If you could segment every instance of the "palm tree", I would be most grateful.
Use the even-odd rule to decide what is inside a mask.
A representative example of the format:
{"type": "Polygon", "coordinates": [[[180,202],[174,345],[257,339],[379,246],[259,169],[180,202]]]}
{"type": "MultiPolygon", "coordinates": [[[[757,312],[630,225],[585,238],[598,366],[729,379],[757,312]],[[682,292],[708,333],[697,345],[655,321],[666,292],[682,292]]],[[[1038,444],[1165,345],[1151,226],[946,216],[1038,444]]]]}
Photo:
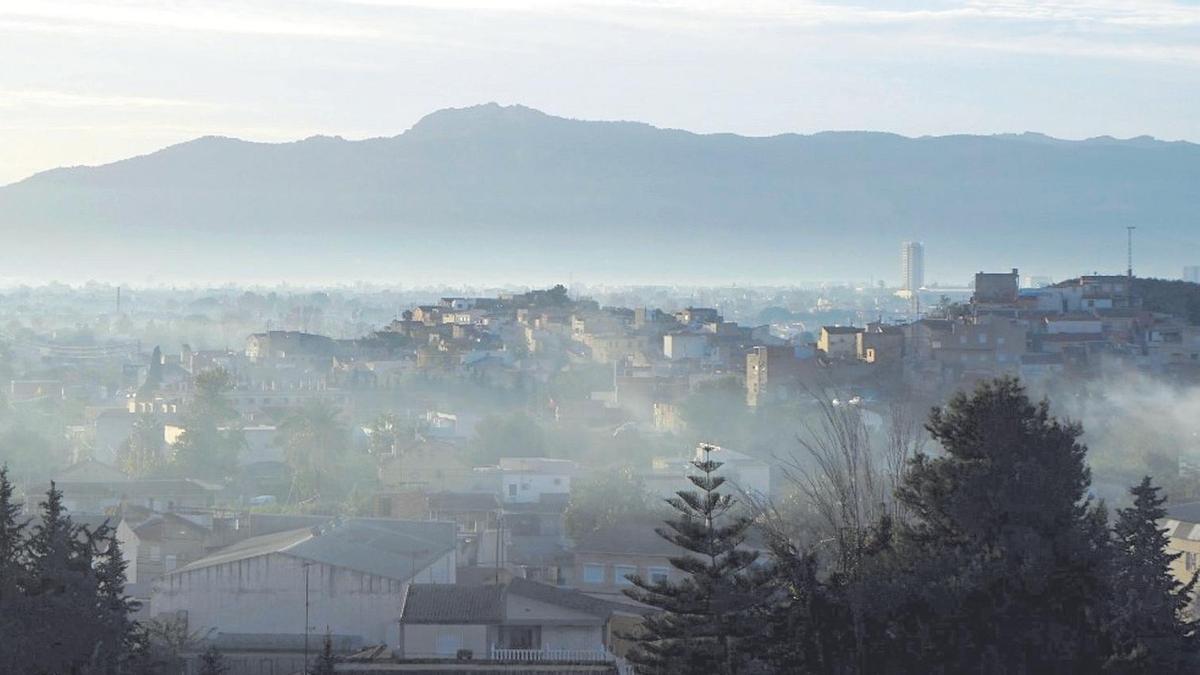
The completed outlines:
{"type": "Polygon", "coordinates": [[[280,440],[286,461],[293,472],[293,478],[290,499],[298,498],[305,499],[320,495],[321,477],[329,472],[346,447],[347,433],[339,418],[339,412],[324,400],[314,400],[290,415],[280,425],[280,440]]]}

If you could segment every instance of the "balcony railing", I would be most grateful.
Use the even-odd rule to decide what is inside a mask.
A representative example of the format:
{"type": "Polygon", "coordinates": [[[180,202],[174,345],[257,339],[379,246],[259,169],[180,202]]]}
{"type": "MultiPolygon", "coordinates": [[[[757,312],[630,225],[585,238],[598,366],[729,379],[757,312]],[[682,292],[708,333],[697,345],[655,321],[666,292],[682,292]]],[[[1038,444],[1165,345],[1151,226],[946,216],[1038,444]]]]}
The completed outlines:
{"type": "Polygon", "coordinates": [[[619,675],[636,675],[636,671],[628,662],[605,650],[555,649],[530,649],[500,648],[493,646],[491,650],[491,659],[499,661],[516,661],[527,662],[546,661],[569,662],[605,662],[614,664],[617,668],[619,675]]]}

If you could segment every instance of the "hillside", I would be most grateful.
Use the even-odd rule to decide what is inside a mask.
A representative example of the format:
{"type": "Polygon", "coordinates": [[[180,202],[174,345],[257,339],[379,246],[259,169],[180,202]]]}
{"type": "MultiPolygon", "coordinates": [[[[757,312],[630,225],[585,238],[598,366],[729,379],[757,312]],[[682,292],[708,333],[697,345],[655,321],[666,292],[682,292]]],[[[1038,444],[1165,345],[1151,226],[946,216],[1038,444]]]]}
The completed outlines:
{"type": "Polygon", "coordinates": [[[700,135],[634,123],[566,120],[523,107],[488,105],[434,112],[400,136],[354,141],[321,136],[277,145],[207,137],[108,165],[52,170],[0,189],[0,227],[18,242],[0,253],[0,276],[81,274],[122,279],[243,277],[396,279],[411,283],[478,279],[543,280],[575,275],[589,280],[770,281],[873,277],[896,281],[900,240],[924,239],[931,278],[958,282],[977,270],[1010,268],[1062,277],[1083,271],[1123,269],[1125,225],[1138,224],[1139,273],[1177,277],[1180,266],[1200,262],[1195,210],[1200,197],[1200,145],[1149,139],[1062,141],[1035,134],[907,138],[883,133],[843,132],[751,138],[725,134],[700,135]]]}

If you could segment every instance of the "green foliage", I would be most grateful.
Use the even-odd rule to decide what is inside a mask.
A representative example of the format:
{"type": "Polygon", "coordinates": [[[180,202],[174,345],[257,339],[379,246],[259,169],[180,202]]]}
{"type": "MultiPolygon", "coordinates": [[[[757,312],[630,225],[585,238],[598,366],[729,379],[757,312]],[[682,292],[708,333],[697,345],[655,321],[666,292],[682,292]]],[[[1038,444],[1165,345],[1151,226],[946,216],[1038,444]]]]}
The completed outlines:
{"type": "Polygon", "coordinates": [[[292,499],[297,501],[322,496],[322,489],[337,488],[337,483],[329,478],[347,451],[349,438],[347,431],[339,419],[337,410],[324,401],[314,400],[285,419],[279,426],[279,442],[283,448],[285,459],[293,473],[292,499]]]}
{"type": "Polygon", "coordinates": [[[200,658],[200,664],[199,675],[223,675],[229,671],[230,667],[226,662],[222,654],[215,645],[209,645],[200,658]]]}
{"type": "Polygon", "coordinates": [[[156,391],[161,387],[163,374],[162,353],[159,346],[155,346],[152,353],[145,381],[139,391],[139,395],[149,395],[156,391]]]}
{"type": "Polygon", "coordinates": [[[556,401],[583,400],[588,400],[593,392],[602,391],[610,391],[613,386],[613,371],[609,365],[588,363],[573,365],[556,372],[547,383],[546,392],[548,396],[556,401]]]}
{"type": "Polygon", "coordinates": [[[633,636],[637,643],[629,658],[639,666],[639,672],[659,674],[703,672],[729,674],[745,672],[754,659],[750,648],[759,627],[749,619],[766,598],[751,568],[759,554],[742,547],[751,519],[729,513],[736,503],[732,496],[719,491],[725,480],[715,473],[722,464],[711,457],[712,446],[702,446],[703,458],[692,462],[701,475],[688,476],[697,490],[678,492],[668,503],[679,514],[658,531],[663,538],[687,552],[671,559],[671,565],[686,575],[681,581],[655,581],[633,577],[634,588],[625,592],[630,598],[660,610],[645,619],[642,632],[633,636]]]}
{"type": "Polygon", "coordinates": [[[336,671],[336,664],[337,660],[333,652],[331,632],[327,631],[324,637],[322,649],[315,661],[313,666],[310,670],[311,675],[334,675],[336,671]]]}
{"type": "Polygon", "coordinates": [[[1134,283],[1135,294],[1142,299],[1142,307],[1150,311],[1170,314],[1185,319],[1189,324],[1200,325],[1200,284],[1176,280],[1145,278],[1135,278],[1134,283]]]}
{"type": "Polygon", "coordinates": [[[0,564],[0,623],[4,628],[4,649],[0,651],[0,673],[103,673],[107,675],[120,673],[136,649],[136,634],[130,616],[137,606],[125,597],[125,563],[113,529],[106,524],[93,531],[74,524],[62,504],[62,494],[52,485],[41,507],[41,520],[24,538],[14,521],[11,500],[12,491],[5,472],[0,472],[0,547],[5,555],[0,564]]]}
{"type": "Polygon", "coordinates": [[[160,470],[166,461],[163,451],[164,437],[163,423],[152,413],[141,413],[135,420],[129,437],[117,453],[117,466],[131,476],[139,478],[149,476],[160,470]]]}
{"type": "Polygon", "coordinates": [[[171,447],[170,465],[165,469],[168,474],[195,478],[222,479],[236,472],[238,455],[246,448],[245,439],[240,429],[236,412],[225,395],[233,386],[233,378],[226,370],[215,368],[198,373],[194,379],[195,395],[189,412],[183,422],[184,431],[171,447]]]}
{"type": "Polygon", "coordinates": [[[641,480],[629,466],[613,470],[598,472],[588,479],[577,480],[572,483],[569,503],[564,514],[566,530],[571,537],[578,538],[600,529],[632,520],[645,520],[651,513],[645,488],[641,480]]]}
{"type": "Polygon", "coordinates": [[[403,439],[412,439],[412,430],[402,423],[397,415],[389,413],[384,413],[375,418],[369,427],[368,452],[377,458],[396,454],[403,439]]]}
{"type": "Polygon", "coordinates": [[[542,457],[546,455],[546,435],[536,421],[523,413],[514,413],[506,416],[493,415],[486,417],[478,423],[469,445],[472,460],[479,464],[496,464],[501,457],[542,457]]]}
{"type": "Polygon", "coordinates": [[[737,378],[728,377],[703,383],[697,386],[681,405],[681,412],[689,434],[699,438],[709,439],[716,444],[732,447],[744,447],[752,419],[746,405],[746,390],[737,378]]]}
{"type": "Polygon", "coordinates": [[[1196,649],[1195,623],[1186,615],[1196,581],[1196,574],[1187,584],[1176,580],[1170,571],[1170,565],[1184,554],[1168,552],[1169,536],[1159,525],[1167,516],[1163,505],[1166,500],[1147,476],[1129,491],[1135,500],[1133,506],[1119,510],[1114,530],[1116,552],[1112,579],[1113,590],[1111,614],[1115,624],[1108,630],[1113,640],[1113,654],[1107,664],[1112,671],[1150,673],[1179,672],[1196,649]]]}
{"type": "Polygon", "coordinates": [[[972,395],[958,394],[945,407],[932,411],[927,428],[945,452],[939,458],[917,455],[897,495],[916,521],[900,530],[900,568],[906,570],[903,608],[896,620],[898,633],[928,649],[925,663],[952,673],[1004,664],[1015,672],[1095,672],[1102,662],[1102,615],[1108,548],[1104,511],[1086,501],[1090,477],[1078,425],[1062,423],[1048,415],[1048,403],[1032,404],[1017,380],[1008,378],[982,384],[972,395]]]}

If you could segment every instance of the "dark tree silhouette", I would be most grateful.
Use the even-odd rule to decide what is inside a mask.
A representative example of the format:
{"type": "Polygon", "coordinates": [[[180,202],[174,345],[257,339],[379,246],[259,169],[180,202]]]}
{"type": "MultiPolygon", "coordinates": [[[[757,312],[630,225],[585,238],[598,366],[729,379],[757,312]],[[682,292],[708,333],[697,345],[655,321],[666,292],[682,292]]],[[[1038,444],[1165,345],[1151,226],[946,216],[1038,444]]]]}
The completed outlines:
{"type": "Polygon", "coordinates": [[[700,474],[688,476],[698,490],[679,492],[667,503],[680,514],[658,530],[659,535],[687,552],[670,559],[671,564],[686,575],[679,582],[630,578],[635,587],[626,591],[629,597],[661,610],[645,619],[642,633],[631,636],[638,642],[629,657],[646,673],[718,673],[732,675],[743,671],[753,656],[748,652],[749,638],[759,630],[750,617],[763,598],[751,568],[759,554],[742,547],[752,521],[746,517],[729,513],[736,503],[732,496],[719,491],[725,480],[716,473],[722,463],[711,458],[714,446],[700,445],[700,457],[691,463],[700,474]]]}
{"type": "Polygon", "coordinates": [[[1104,509],[1090,504],[1086,496],[1091,474],[1085,464],[1086,448],[1078,442],[1081,427],[1051,418],[1047,402],[1032,404],[1016,379],[1004,378],[982,384],[970,395],[960,393],[930,415],[928,430],[945,453],[941,457],[917,456],[897,494],[915,521],[900,529],[901,590],[910,595],[895,617],[896,632],[905,638],[896,643],[917,650],[926,672],[1094,672],[1101,667],[1104,650],[1101,621],[1107,588],[1108,533],[1104,509]]]}
{"type": "Polygon", "coordinates": [[[1163,506],[1166,501],[1149,477],[1144,477],[1139,485],[1130,489],[1134,501],[1133,506],[1119,510],[1114,532],[1116,552],[1113,573],[1113,625],[1110,631],[1114,644],[1114,653],[1108,664],[1109,669],[1122,672],[1166,673],[1181,672],[1195,656],[1195,623],[1185,616],[1197,578],[1195,573],[1187,583],[1180,582],[1170,573],[1170,565],[1183,554],[1168,552],[1169,535],[1159,525],[1167,514],[1163,506]]]}

